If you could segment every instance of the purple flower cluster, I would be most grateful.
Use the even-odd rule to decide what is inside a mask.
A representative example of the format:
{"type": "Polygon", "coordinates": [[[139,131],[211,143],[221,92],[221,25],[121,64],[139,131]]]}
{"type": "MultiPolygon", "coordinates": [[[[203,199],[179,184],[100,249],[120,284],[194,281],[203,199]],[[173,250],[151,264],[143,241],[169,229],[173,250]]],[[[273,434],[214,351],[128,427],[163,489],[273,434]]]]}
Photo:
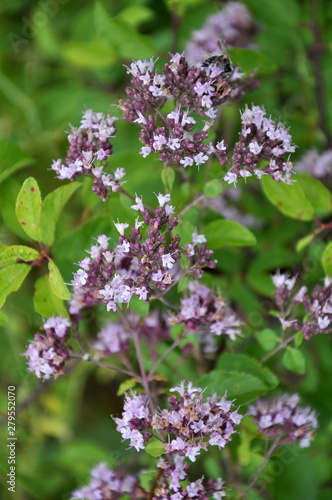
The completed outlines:
{"type": "Polygon", "coordinates": [[[183,324],[193,332],[197,332],[200,336],[204,352],[213,352],[216,348],[213,336],[227,335],[234,341],[236,336],[241,334],[239,327],[242,323],[236,316],[234,312],[227,306],[222,297],[207,287],[195,281],[191,281],[187,287],[190,293],[189,297],[181,300],[181,308],[179,314],[174,314],[168,319],[172,323],[178,323],[183,324]]]}
{"type": "Polygon", "coordinates": [[[299,161],[294,164],[294,170],[298,172],[306,172],[316,178],[332,177],[332,150],[326,150],[324,153],[320,154],[315,150],[309,150],[301,157],[299,161]]]}
{"type": "Polygon", "coordinates": [[[291,444],[298,442],[300,447],[308,447],[315,436],[315,430],[318,426],[316,415],[309,407],[304,408],[299,406],[300,398],[298,394],[289,395],[284,394],[276,398],[269,400],[258,400],[256,406],[250,404],[248,414],[254,416],[253,420],[257,423],[260,432],[268,437],[280,439],[280,445],[291,444]]]}
{"type": "Polygon", "coordinates": [[[144,395],[137,395],[133,392],[130,396],[126,396],[122,418],[114,418],[114,420],[117,424],[117,429],[122,435],[123,439],[130,439],[130,447],[135,447],[137,451],[144,449],[144,445],[152,435],[151,428],[151,422],[152,416],[148,407],[147,397],[144,395]]]}
{"type": "Polygon", "coordinates": [[[294,286],[296,281],[296,277],[291,277],[288,275],[278,273],[272,277],[273,282],[276,287],[275,299],[277,304],[281,311],[286,311],[286,317],[284,312],[279,318],[282,325],[283,329],[292,328],[298,331],[302,331],[306,340],[309,340],[311,336],[323,333],[330,333],[332,330],[332,280],[326,276],[324,282],[324,286],[316,285],[311,294],[308,291],[307,287],[303,286],[299,289],[294,290],[294,286]],[[290,319],[289,317],[293,310],[300,302],[304,307],[307,315],[302,319],[290,319]]]}
{"type": "Polygon", "coordinates": [[[195,164],[199,167],[207,161],[211,152],[211,142],[205,142],[208,137],[207,131],[217,116],[217,107],[225,101],[231,90],[222,76],[223,69],[213,64],[205,68],[189,67],[184,54],[175,53],[171,58],[170,63],[165,64],[163,73],[159,73],[155,70],[153,59],[133,62],[127,72],[132,75],[131,85],[126,89],[129,99],[119,104],[125,120],[136,123],[141,127],[140,140],[144,145],[140,152],[145,158],[152,152],[158,153],[160,161],[168,162],[185,167],[195,164]],[[199,130],[193,134],[193,128],[196,123],[193,113],[210,120],[199,130]],[[174,110],[163,116],[161,109],[168,100],[174,100],[174,110]]]}
{"type": "Polygon", "coordinates": [[[108,357],[112,355],[126,352],[129,348],[129,336],[122,323],[112,323],[108,322],[99,332],[96,338],[92,344],[93,349],[97,352],[100,357],[108,357]]]}
{"type": "Polygon", "coordinates": [[[193,462],[202,450],[207,450],[208,445],[215,446],[222,448],[231,440],[235,430],[235,426],[240,423],[242,417],[236,410],[232,411],[232,402],[227,400],[225,396],[218,398],[215,392],[211,397],[203,398],[204,392],[201,388],[193,387],[191,382],[187,383],[187,388],[183,380],[179,387],[172,388],[169,392],[178,392],[179,396],[172,396],[169,400],[171,411],[164,409],[159,414],[155,413],[152,419],[152,428],[158,431],[165,431],[169,436],[169,442],[165,444],[165,452],[168,454],[176,454],[187,457],[193,462]]]}
{"type": "MultiPolygon", "coordinates": [[[[242,127],[239,137],[239,140],[234,146],[231,158],[231,167],[224,178],[225,181],[236,184],[238,179],[250,177],[254,175],[259,179],[264,175],[268,175],[278,182],[282,181],[287,184],[291,184],[291,175],[293,164],[285,156],[295,151],[295,145],[292,144],[292,138],[283,124],[274,122],[271,118],[267,118],[265,110],[258,106],[253,105],[251,110],[247,105],[241,115],[242,127]],[[261,167],[261,162],[270,161],[266,166],[261,167]]],[[[216,146],[215,154],[223,166],[228,162],[228,148],[223,141],[216,146]]]]}
{"type": "Polygon", "coordinates": [[[27,350],[23,353],[28,359],[28,372],[34,372],[38,378],[48,379],[52,376],[56,378],[63,373],[62,369],[65,363],[69,358],[69,347],[66,343],[68,339],[69,329],[71,326],[69,319],[59,316],[57,317],[49,317],[43,326],[46,335],[36,334],[33,341],[28,345],[27,350]]]}
{"type": "Polygon", "coordinates": [[[153,311],[143,318],[133,312],[129,312],[126,316],[126,326],[122,323],[112,323],[108,322],[100,331],[91,345],[97,355],[101,357],[107,357],[116,354],[122,354],[128,351],[129,347],[129,341],[131,337],[131,332],[136,331],[140,340],[147,344],[150,350],[155,354],[155,350],[157,346],[162,340],[170,338],[170,326],[162,314],[157,311],[153,311]]]}
{"type": "Polygon", "coordinates": [[[252,38],[258,32],[258,26],[253,20],[250,13],[245,5],[239,2],[231,1],[225,4],[222,10],[208,17],[205,22],[202,28],[193,32],[191,39],[187,44],[185,49],[190,66],[201,63],[211,56],[218,54],[219,50],[218,45],[218,40],[222,37],[224,37],[229,47],[253,47],[252,38]]]}
{"type": "Polygon", "coordinates": [[[187,500],[191,499],[200,500],[206,500],[210,498],[220,500],[227,495],[223,488],[223,482],[220,477],[215,481],[210,480],[204,481],[204,477],[193,482],[189,482],[187,477],[188,463],[185,462],[185,457],[176,454],[173,458],[172,463],[168,460],[160,459],[157,466],[161,469],[163,473],[159,481],[153,500],[160,500],[164,499],[173,500],[187,500]]]}
{"type": "MultiPolygon", "coordinates": [[[[176,264],[181,259],[180,239],[178,235],[170,236],[171,231],[178,225],[177,217],[173,216],[174,208],[168,204],[171,195],[158,195],[159,206],[152,215],[144,206],[141,198],[136,196],[136,204],[132,206],[133,210],[140,211],[143,221],[136,217],[135,225],[130,230],[130,236],[125,235],[125,230],[129,227],[128,223],[114,223],[120,234],[119,243],[112,252],[108,247],[109,238],[104,235],[98,236],[97,243],[89,250],[90,255],[79,263],[80,269],[75,273],[73,283],[73,292],[70,308],[70,314],[78,314],[83,307],[95,305],[99,303],[105,304],[108,310],[116,311],[116,303],[128,303],[133,295],[137,295],[140,300],[148,301],[151,296],[163,292],[175,282],[176,264]],[[144,241],[141,232],[141,226],[145,226],[147,233],[144,241]]],[[[194,246],[194,254],[191,258],[192,268],[187,271],[199,277],[201,273],[200,266],[215,267],[215,261],[209,260],[213,252],[206,249],[205,244],[201,245],[197,243],[194,246]]]]}
{"type": "Polygon", "coordinates": [[[160,433],[164,431],[169,435],[169,441],[165,445],[165,453],[172,456],[176,455],[189,458],[193,463],[203,448],[206,452],[208,445],[223,448],[231,439],[235,431],[235,425],[239,424],[242,418],[236,410],[232,411],[232,402],[227,400],[225,396],[218,398],[216,394],[203,399],[203,390],[192,386],[191,381],[186,386],[183,380],[179,387],[172,388],[169,392],[178,392],[181,397],[174,396],[169,399],[171,411],[165,409],[160,412],[150,413],[146,396],[133,394],[126,397],[122,419],[114,418],[124,439],[130,439],[130,445],[138,450],[144,449],[144,445],[152,435],[152,428],[160,433]]]}
{"type": "Polygon", "coordinates": [[[105,463],[101,463],[92,469],[90,473],[92,477],[89,485],[83,487],[72,492],[71,499],[107,500],[116,500],[125,495],[129,495],[129,498],[133,500],[144,498],[144,492],[138,485],[137,479],[133,476],[126,474],[114,472],[113,470],[109,469],[105,463]]]}
{"type": "Polygon", "coordinates": [[[170,340],[170,326],[165,315],[161,311],[153,310],[147,316],[143,318],[132,312],[126,315],[126,319],[131,331],[136,331],[139,338],[147,347],[153,359],[157,356],[157,346],[164,340],[170,340]]]}
{"type": "Polygon", "coordinates": [[[57,173],[58,178],[74,180],[81,175],[88,175],[93,177],[93,183],[92,190],[104,201],[109,198],[109,192],[117,192],[123,183],[118,181],[124,177],[125,173],[124,168],[117,168],[113,175],[105,172],[105,167],[109,167],[108,160],[112,152],[112,147],[108,139],[114,136],[115,132],[114,122],[118,119],[102,113],[95,113],[90,109],[85,111],[81,124],[78,128],[72,128],[68,138],[70,145],[64,165],[61,159],[54,161],[51,168],[57,173]]]}
{"type": "Polygon", "coordinates": [[[185,254],[188,259],[189,259],[189,263],[185,273],[189,276],[192,276],[199,279],[203,276],[202,268],[206,267],[213,268],[216,266],[217,260],[210,260],[213,254],[213,250],[208,250],[206,246],[206,239],[204,235],[198,235],[195,231],[192,235],[192,243],[186,243],[185,254]]]}

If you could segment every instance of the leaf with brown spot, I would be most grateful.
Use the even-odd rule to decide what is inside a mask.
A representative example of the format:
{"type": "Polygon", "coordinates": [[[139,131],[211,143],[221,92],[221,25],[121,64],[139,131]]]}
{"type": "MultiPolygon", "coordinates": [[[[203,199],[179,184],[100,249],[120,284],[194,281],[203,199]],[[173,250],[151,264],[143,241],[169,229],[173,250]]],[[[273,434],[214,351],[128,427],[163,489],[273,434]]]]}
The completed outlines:
{"type": "Polygon", "coordinates": [[[39,218],[41,206],[41,197],[38,185],[34,178],[30,177],[23,184],[16,201],[16,216],[26,234],[36,241],[41,241],[41,234],[39,224],[39,218]]]}
{"type": "Polygon", "coordinates": [[[6,248],[5,251],[0,254],[0,265],[4,264],[6,265],[11,262],[14,262],[20,260],[27,262],[33,261],[38,258],[39,254],[35,249],[22,245],[14,245],[6,248]]]}

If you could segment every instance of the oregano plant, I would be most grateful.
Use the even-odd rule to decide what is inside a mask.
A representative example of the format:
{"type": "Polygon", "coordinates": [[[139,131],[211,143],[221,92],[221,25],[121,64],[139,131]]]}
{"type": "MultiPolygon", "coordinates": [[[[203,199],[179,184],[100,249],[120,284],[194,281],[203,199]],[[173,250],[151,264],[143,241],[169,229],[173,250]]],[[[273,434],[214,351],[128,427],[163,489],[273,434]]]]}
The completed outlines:
{"type": "MultiPolygon", "coordinates": [[[[2,141],[0,182],[8,183],[8,192],[3,194],[2,218],[9,240],[2,239],[0,253],[0,319],[5,325],[17,296],[25,299],[29,336],[12,345],[24,359],[24,372],[36,386],[16,407],[22,412],[39,404],[55,415],[46,422],[37,416],[35,434],[45,425],[50,436],[62,436],[63,459],[55,454],[54,463],[75,469],[75,477],[61,491],[46,489],[46,498],[176,500],[296,498],[278,490],[278,477],[268,476],[269,464],[280,464],[286,451],[294,449],[291,462],[308,468],[303,449],[322,443],[328,424],[319,414],[323,409],[314,394],[327,371],[332,320],[331,175],[321,167],[330,161],[328,152],[311,158],[317,171],[306,169],[301,158],[309,148],[302,142],[297,146],[288,122],[274,106],[264,105],[264,82],[278,77],[273,59],[258,49],[256,38],[263,29],[244,3],[227,2],[219,13],[211,14],[200,29],[189,33],[186,44],[178,40],[180,26],[186,26],[186,9],[195,11],[195,2],[165,2],[171,11],[172,42],[165,51],[155,49],[135,27],[134,16],[144,16],[144,7],[133,2],[120,16],[111,17],[101,1],[93,7],[98,36],[82,48],[74,44],[62,47],[69,62],[80,49],[85,55],[80,64],[93,66],[95,52],[110,63],[117,49],[121,62],[121,90],[115,103],[104,102],[103,112],[81,104],[81,120],[71,119],[63,156],[42,167],[52,171],[52,188],[46,189],[39,169],[17,186],[14,201],[8,182],[33,160],[13,145],[2,141]],[[73,416],[61,413],[62,396],[53,396],[62,383],[77,387],[71,394],[75,405],[73,416]],[[62,430],[70,421],[82,437],[88,432],[90,445],[75,453],[70,448],[71,430],[62,430]],[[111,415],[103,405],[94,408],[93,399],[99,381],[107,381],[102,398],[111,403],[111,415]],[[88,447],[95,441],[102,444],[105,454],[88,447]],[[229,46],[222,54],[220,39],[229,46]],[[85,416],[89,421],[89,431],[83,426],[85,416]],[[121,459],[114,458],[119,448],[121,459]]],[[[10,481],[7,491],[14,493],[21,471],[18,457],[10,481]]],[[[25,472],[20,480],[30,495],[38,495],[38,478],[30,485],[25,472]]],[[[331,132],[320,113],[320,131],[328,144],[331,132]]],[[[105,76],[95,68],[95,78],[99,86],[105,76]]],[[[329,489],[324,468],[321,481],[329,489]]],[[[328,498],[310,493],[307,498],[328,498]]]]}

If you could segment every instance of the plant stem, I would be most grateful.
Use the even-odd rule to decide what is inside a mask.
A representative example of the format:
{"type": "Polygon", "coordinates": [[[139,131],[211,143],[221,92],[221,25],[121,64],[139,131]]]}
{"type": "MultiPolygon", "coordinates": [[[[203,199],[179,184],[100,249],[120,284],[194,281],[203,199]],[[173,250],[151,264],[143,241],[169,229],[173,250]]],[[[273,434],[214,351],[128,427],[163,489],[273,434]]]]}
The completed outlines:
{"type": "Polygon", "coordinates": [[[181,216],[182,216],[194,206],[198,204],[202,201],[204,200],[205,196],[206,195],[202,194],[200,195],[190,203],[178,214],[178,216],[179,220],[181,216]]]}
{"type": "Polygon", "coordinates": [[[151,380],[156,370],[162,362],[168,355],[171,351],[175,349],[182,339],[184,335],[180,335],[178,339],[174,341],[170,347],[163,353],[159,359],[154,365],[150,371],[149,376],[149,380],[151,380]]]}
{"type": "Polygon", "coordinates": [[[145,368],[139,341],[138,337],[137,332],[132,330],[133,338],[140,370],[141,374],[141,379],[140,381],[142,385],[149,400],[151,410],[154,411],[155,409],[151,393],[149,386],[149,382],[147,376],[145,368]]]}
{"type": "Polygon", "coordinates": [[[262,470],[267,462],[270,458],[277,447],[280,441],[280,437],[278,437],[271,446],[269,450],[266,454],[262,462],[256,472],[253,478],[244,494],[241,499],[241,500],[245,500],[247,497],[250,490],[252,489],[256,482],[262,470]]]}
{"type": "Polygon", "coordinates": [[[178,33],[181,23],[181,18],[177,12],[176,10],[176,6],[175,4],[171,4],[171,20],[172,36],[171,49],[172,53],[173,53],[177,52],[178,40],[178,33]]]}
{"type": "Polygon", "coordinates": [[[295,339],[296,335],[297,334],[293,334],[292,336],[287,339],[282,341],[278,346],[269,353],[263,357],[260,361],[261,363],[265,361],[271,357],[276,353],[285,347],[291,342],[295,339]]]}
{"type": "Polygon", "coordinates": [[[131,376],[131,377],[136,379],[138,382],[142,383],[142,379],[135,372],[123,369],[119,367],[111,365],[98,361],[94,360],[91,358],[86,359],[85,360],[84,355],[77,354],[73,354],[72,353],[71,358],[75,359],[79,359],[82,361],[87,361],[95,365],[125,374],[131,376]]]}
{"type": "Polygon", "coordinates": [[[147,500],[152,500],[154,492],[158,484],[159,480],[163,473],[164,472],[163,469],[159,469],[157,473],[157,475],[153,485],[151,489],[147,498],[147,500]]]}

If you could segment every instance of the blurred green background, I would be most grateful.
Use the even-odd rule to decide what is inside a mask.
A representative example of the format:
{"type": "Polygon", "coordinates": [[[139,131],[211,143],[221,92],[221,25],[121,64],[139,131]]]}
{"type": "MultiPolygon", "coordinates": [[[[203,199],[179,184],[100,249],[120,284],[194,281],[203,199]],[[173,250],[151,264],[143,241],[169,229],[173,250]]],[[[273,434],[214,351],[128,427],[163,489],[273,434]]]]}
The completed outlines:
{"type": "MultiPolygon", "coordinates": [[[[7,244],[24,243],[27,239],[16,220],[14,210],[16,197],[25,178],[32,175],[38,180],[43,196],[60,185],[50,168],[52,160],[64,157],[67,145],[66,136],[70,124],[78,126],[83,110],[89,108],[121,117],[121,112],[116,106],[129,81],[124,66],[137,58],[159,57],[163,63],[172,46],[182,51],[193,30],[201,27],[206,17],[219,11],[224,2],[200,0],[166,1],[130,0],[105,1],[51,0],[2,0],[0,7],[0,99],[1,103],[0,140],[12,143],[22,168],[13,176],[2,179],[0,186],[0,241],[7,244]]],[[[136,452],[127,451],[109,415],[121,413],[123,398],[115,396],[121,379],[96,367],[80,366],[54,383],[42,385],[33,374],[27,374],[23,353],[27,342],[41,326],[41,317],[33,310],[33,284],[39,274],[35,272],[20,291],[10,296],[5,305],[0,339],[1,413],[6,415],[7,385],[15,385],[19,404],[32,393],[33,401],[17,415],[17,486],[15,494],[8,494],[6,482],[7,465],[6,426],[1,429],[0,472],[3,483],[0,498],[20,500],[67,499],[74,488],[87,482],[89,469],[103,459],[112,467],[134,472],[138,463],[136,452]]],[[[268,115],[285,122],[299,148],[294,156],[299,157],[308,149],[315,147],[322,151],[327,145],[320,122],[321,118],[317,105],[317,70],[313,62],[312,3],[317,6],[317,19],[323,46],[323,81],[325,92],[327,133],[332,134],[331,113],[332,81],[332,2],[284,0],[261,2],[249,0],[244,2],[261,28],[256,38],[257,49],[271,61],[273,70],[259,72],[260,87],[243,100],[224,109],[223,127],[235,138],[239,125],[238,109],[251,102],[265,106],[268,115]]],[[[260,302],[273,295],[267,272],[280,267],[299,266],[308,284],[315,284],[324,275],[319,261],[323,246],[320,240],[301,253],[294,252],[295,242],[310,230],[310,223],[301,223],[285,218],[266,201],[257,185],[252,185],[237,203],[243,211],[254,216],[262,222],[256,229],[259,246],[249,251],[240,248],[218,251],[220,276],[213,282],[228,290],[228,294],[246,319],[260,314],[263,318],[258,327],[264,328],[266,320],[260,302]]],[[[330,372],[332,348],[329,338],[316,338],[303,348],[307,362],[307,376],[294,375],[271,362],[287,390],[300,391],[306,402],[319,411],[320,429],[314,445],[299,456],[268,482],[270,493],[265,498],[289,500],[328,500],[331,496],[332,382],[330,372]]],[[[77,192],[59,221],[53,254],[66,282],[70,282],[74,263],[84,257],[84,249],[90,246],[91,237],[106,231],[111,232],[116,202],[102,203],[90,191],[89,180],[84,180],[82,189],[77,192]]],[[[147,203],[152,203],[153,193],[161,189],[160,165],[156,160],[139,156],[138,127],[119,120],[114,140],[113,168],[124,166],[127,171],[127,190],[143,194],[147,203]]],[[[250,345],[247,352],[257,353],[258,346],[250,345]]],[[[212,464],[207,460],[204,466],[207,475],[212,464]]]]}

